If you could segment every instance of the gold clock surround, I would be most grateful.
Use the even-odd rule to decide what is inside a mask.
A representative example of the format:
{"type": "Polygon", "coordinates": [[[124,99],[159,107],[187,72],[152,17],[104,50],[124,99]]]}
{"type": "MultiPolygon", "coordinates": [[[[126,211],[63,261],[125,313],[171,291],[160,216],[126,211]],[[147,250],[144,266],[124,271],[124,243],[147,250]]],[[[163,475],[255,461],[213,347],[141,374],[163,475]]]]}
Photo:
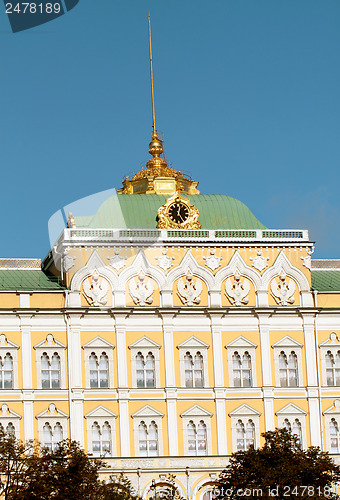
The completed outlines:
{"type": "Polygon", "coordinates": [[[179,192],[177,191],[174,195],[167,199],[166,203],[158,209],[158,223],[157,228],[162,229],[200,229],[201,225],[198,219],[199,217],[199,210],[195,206],[190,203],[190,201],[179,192]],[[189,214],[185,221],[182,223],[178,223],[172,220],[169,214],[169,210],[171,206],[176,203],[184,204],[188,210],[189,214]]]}

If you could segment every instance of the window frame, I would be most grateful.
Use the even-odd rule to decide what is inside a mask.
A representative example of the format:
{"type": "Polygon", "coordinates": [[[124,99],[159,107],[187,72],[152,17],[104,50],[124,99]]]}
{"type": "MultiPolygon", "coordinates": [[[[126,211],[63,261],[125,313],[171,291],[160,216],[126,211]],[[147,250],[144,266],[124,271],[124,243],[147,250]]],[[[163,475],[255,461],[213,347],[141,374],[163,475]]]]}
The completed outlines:
{"type": "Polygon", "coordinates": [[[149,405],[146,405],[132,415],[134,428],[134,435],[135,457],[154,458],[158,457],[163,456],[163,442],[162,419],[164,418],[164,414],[153,408],[149,405]],[[143,421],[149,430],[149,428],[151,423],[153,422],[157,425],[158,443],[157,455],[152,455],[148,456],[144,455],[140,455],[139,442],[139,426],[143,421]]]}
{"type": "Polygon", "coordinates": [[[278,388],[288,390],[293,390],[300,387],[303,387],[303,380],[302,357],[302,351],[303,345],[294,339],[288,336],[285,336],[276,343],[272,345],[274,352],[275,381],[275,386],[278,388]],[[295,353],[297,361],[297,386],[281,386],[280,371],[280,355],[282,351],[285,355],[288,362],[289,360],[289,355],[293,352],[295,353]]]}
{"type": "Polygon", "coordinates": [[[292,429],[295,420],[298,419],[301,425],[301,445],[303,449],[307,449],[306,425],[306,420],[307,412],[303,410],[297,406],[293,403],[289,403],[289,404],[285,406],[276,412],[278,427],[283,429],[285,419],[288,420],[292,429]]]}
{"type": "Polygon", "coordinates": [[[0,423],[3,427],[5,431],[7,426],[10,423],[12,423],[14,427],[15,431],[15,437],[20,440],[20,420],[22,417],[18,414],[9,408],[7,404],[3,403],[0,408],[0,423]]]}
{"type": "MultiPolygon", "coordinates": [[[[88,389],[100,391],[100,390],[105,391],[114,388],[114,371],[113,350],[116,348],[113,344],[104,339],[99,336],[97,336],[82,346],[84,352],[85,372],[85,388],[88,389]],[[90,358],[93,352],[97,357],[98,363],[102,354],[105,353],[108,358],[108,387],[100,387],[100,382],[98,387],[91,387],[90,366],[90,358]]],[[[98,372],[100,371],[98,367],[98,372]]]]}
{"type": "Polygon", "coordinates": [[[184,453],[184,457],[199,457],[210,456],[212,453],[211,421],[213,414],[204,408],[196,404],[181,414],[182,422],[184,453]],[[198,426],[201,421],[205,424],[206,428],[206,455],[189,455],[188,442],[189,442],[188,429],[188,425],[191,420],[193,422],[197,431],[198,426]]]}
{"type": "Polygon", "coordinates": [[[87,443],[88,453],[93,454],[92,426],[96,421],[102,430],[103,426],[106,422],[110,425],[111,429],[111,441],[110,439],[111,454],[106,456],[114,457],[117,456],[116,443],[116,418],[119,416],[113,412],[105,407],[101,405],[85,415],[87,426],[87,443]]]}
{"type": "Polygon", "coordinates": [[[194,336],[193,336],[188,339],[182,343],[177,346],[179,351],[180,365],[180,371],[181,387],[189,390],[198,389],[209,388],[209,382],[208,359],[207,351],[210,346],[201,340],[194,336]],[[203,385],[198,387],[186,387],[186,368],[185,357],[188,352],[191,356],[193,360],[198,352],[202,355],[203,363],[203,385]]]}
{"type": "Polygon", "coordinates": [[[149,389],[160,388],[160,365],[159,352],[161,348],[159,344],[147,337],[143,336],[135,342],[128,346],[131,352],[131,363],[132,389],[140,389],[144,390],[149,389]],[[137,356],[139,352],[140,352],[144,359],[144,364],[148,354],[151,353],[154,358],[154,377],[155,385],[152,387],[143,386],[143,387],[137,385],[138,380],[137,377],[137,356]]]}
{"type": "Polygon", "coordinates": [[[33,347],[36,351],[37,380],[37,389],[40,389],[44,391],[51,391],[63,389],[66,389],[65,368],[65,358],[66,346],[59,341],[54,338],[53,334],[49,333],[43,341],[33,347]],[[41,362],[42,356],[45,351],[48,356],[50,361],[52,360],[52,356],[57,353],[60,359],[60,388],[42,388],[42,371],[41,362]]]}
{"type": "Polygon", "coordinates": [[[325,421],[326,437],[326,451],[333,455],[340,455],[340,435],[339,438],[339,449],[338,453],[332,453],[331,450],[330,424],[333,418],[336,422],[340,432],[340,399],[335,399],[331,407],[325,410],[323,413],[325,421]]]}
{"type": "Polygon", "coordinates": [[[3,360],[7,353],[12,357],[13,366],[12,367],[12,388],[0,388],[0,391],[4,390],[5,391],[16,389],[18,389],[18,365],[17,354],[19,346],[9,340],[8,339],[5,334],[0,334],[0,355],[3,360]]]}
{"type": "MultiPolygon", "coordinates": [[[[328,351],[332,354],[334,361],[338,352],[340,351],[340,342],[338,337],[336,333],[332,332],[327,340],[319,344],[321,364],[322,382],[322,386],[325,387],[335,388],[340,387],[340,385],[328,385],[327,380],[327,361],[326,359],[328,351]]],[[[333,374],[336,369],[334,365],[333,374]]]]}
{"type": "Polygon", "coordinates": [[[248,404],[243,404],[228,414],[231,419],[232,441],[232,451],[237,453],[237,427],[238,421],[241,421],[245,428],[250,419],[254,424],[254,448],[258,448],[260,443],[260,432],[259,421],[261,413],[247,405],[248,404]]]}
{"type": "Polygon", "coordinates": [[[50,403],[47,409],[42,412],[35,417],[38,421],[38,431],[39,441],[44,444],[44,426],[47,422],[54,430],[56,423],[60,424],[62,428],[62,439],[67,439],[68,435],[67,421],[69,417],[67,414],[58,409],[54,403],[50,403]]]}
{"type": "Polygon", "coordinates": [[[228,361],[228,365],[229,387],[235,388],[239,390],[248,390],[253,387],[257,387],[256,376],[256,359],[255,350],[258,346],[254,343],[242,336],[240,336],[225,346],[227,350],[228,361]],[[251,385],[248,387],[240,386],[236,386],[234,378],[233,355],[237,352],[242,360],[245,353],[248,352],[250,357],[251,367],[251,385]]]}

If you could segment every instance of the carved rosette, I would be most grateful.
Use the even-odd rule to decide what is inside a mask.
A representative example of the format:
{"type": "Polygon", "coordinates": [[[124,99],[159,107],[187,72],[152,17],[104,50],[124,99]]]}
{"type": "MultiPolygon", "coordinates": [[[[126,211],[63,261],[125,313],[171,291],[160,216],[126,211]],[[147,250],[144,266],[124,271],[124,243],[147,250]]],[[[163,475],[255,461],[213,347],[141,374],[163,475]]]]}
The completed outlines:
{"type": "Polygon", "coordinates": [[[222,257],[217,257],[215,254],[215,249],[211,249],[210,252],[210,256],[206,257],[203,257],[203,260],[205,260],[205,265],[210,269],[213,271],[220,267],[221,263],[222,257]]]}
{"type": "Polygon", "coordinates": [[[256,257],[250,257],[250,261],[252,261],[252,266],[256,269],[261,272],[268,267],[268,264],[267,263],[269,259],[269,257],[264,257],[260,254],[263,252],[259,251],[258,251],[256,257]]]}
{"type": "Polygon", "coordinates": [[[117,272],[118,271],[125,266],[127,257],[123,257],[119,255],[120,250],[118,249],[115,250],[115,254],[116,255],[107,257],[110,262],[110,266],[114,268],[117,272]]]}
{"type": "Polygon", "coordinates": [[[173,265],[173,260],[175,260],[175,258],[167,255],[167,251],[165,248],[162,252],[162,256],[156,258],[159,267],[166,271],[172,267],[173,265]]]}

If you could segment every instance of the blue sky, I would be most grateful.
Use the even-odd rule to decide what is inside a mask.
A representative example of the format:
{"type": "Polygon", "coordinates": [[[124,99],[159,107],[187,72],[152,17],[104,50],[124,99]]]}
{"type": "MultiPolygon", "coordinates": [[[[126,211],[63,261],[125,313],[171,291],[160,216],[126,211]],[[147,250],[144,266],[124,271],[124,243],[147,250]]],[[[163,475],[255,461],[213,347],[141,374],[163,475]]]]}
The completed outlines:
{"type": "Polygon", "coordinates": [[[139,168],[149,157],[147,150],[151,134],[151,117],[147,12],[151,11],[157,128],[164,132],[166,153],[175,168],[190,171],[202,192],[227,194],[243,201],[268,228],[309,228],[311,238],[317,242],[314,258],[340,258],[339,195],[340,140],[340,2],[336,0],[167,0],[81,0],[73,10],[56,20],[35,29],[12,34],[3,5],[0,12],[1,105],[0,121],[1,199],[1,257],[44,257],[49,249],[48,219],[54,212],[78,199],[100,191],[120,187],[123,175],[139,168]]]}

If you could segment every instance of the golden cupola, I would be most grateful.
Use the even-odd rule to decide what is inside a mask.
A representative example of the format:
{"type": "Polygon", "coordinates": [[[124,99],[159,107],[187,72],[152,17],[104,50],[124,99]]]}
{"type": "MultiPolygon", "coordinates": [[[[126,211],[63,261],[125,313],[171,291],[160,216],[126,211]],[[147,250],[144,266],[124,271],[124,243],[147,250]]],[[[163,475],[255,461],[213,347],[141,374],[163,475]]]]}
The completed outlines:
{"type": "Polygon", "coordinates": [[[149,32],[150,54],[151,93],[152,100],[153,128],[152,139],[149,145],[149,152],[152,157],[141,170],[133,174],[131,178],[125,177],[123,181],[123,187],[117,191],[120,194],[162,194],[166,195],[181,192],[191,195],[201,193],[197,188],[198,182],[192,180],[191,175],[180,170],[176,170],[168,166],[168,163],[164,157],[163,142],[159,137],[156,129],[153,76],[151,37],[150,14],[149,15],[149,32]]]}

